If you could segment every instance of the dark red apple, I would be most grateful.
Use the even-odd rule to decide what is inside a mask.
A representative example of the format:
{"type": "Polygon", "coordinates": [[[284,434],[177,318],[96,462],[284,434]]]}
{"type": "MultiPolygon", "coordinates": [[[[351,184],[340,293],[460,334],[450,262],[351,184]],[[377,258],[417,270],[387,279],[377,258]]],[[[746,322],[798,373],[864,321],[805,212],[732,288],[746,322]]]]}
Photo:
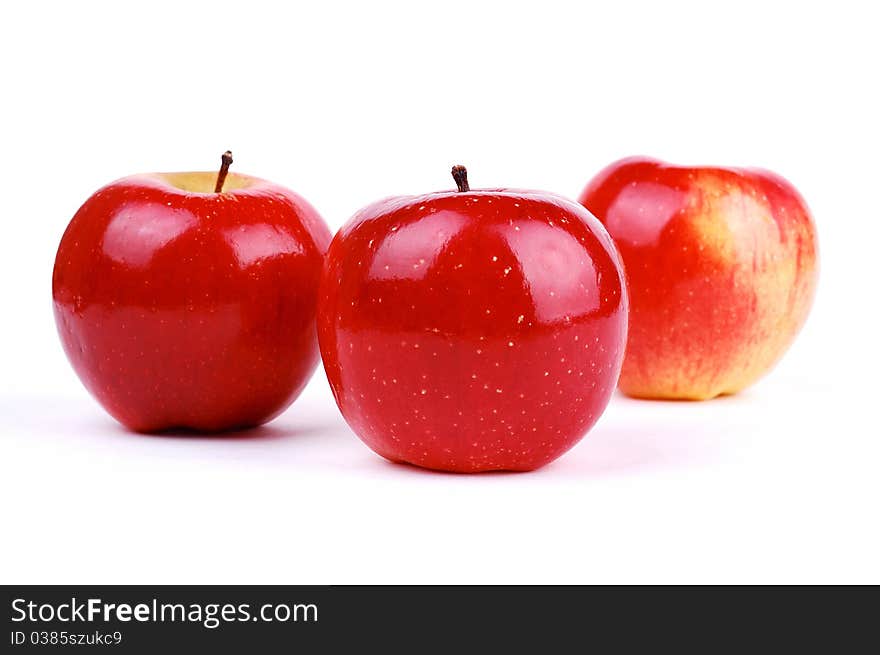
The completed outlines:
{"type": "Polygon", "coordinates": [[[619,248],[626,269],[631,307],[627,350],[619,386],[628,395],[651,398],[704,399],[736,392],[753,383],[780,359],[807,318],[816,286],[818,269],[816,228],[804,200],[789,182],[765,170],[709,167],[680,167],[645,158],[629,158],[610,165],[593,179],[580,196],[580,201],[603,222],[619,248]]]}
{"type": "Polygon", "coordinates": [[[449,471],[532,470],[550,462],[572,447],[600,417],[616,385],[626,337],[627,301],[622,273],[614,246],[599,222],[576,203],[542,191],[469,190],[463,167],[453,168],[459,190],[383,200],[360,211],[338,233],[329,248],[319,303],[319,338],[325,369],[336,400],[348,424],[372,449],[389,460],[449,471]]]}
{"type": "Polygon", "coordinates": [[[137,175],[113,182],[90,197],[71,220],[58,249],[53,276],[53,293],[56,322],[65,351],[84,385],[111,415],[133,430],[148,432],[177,428],[216,431],[260,425],[280,413],[298,396],[316,366],[318,353],[314,325],[319,277],[331,233],[308,202],[286,188],[249,176],[227,172],[232,156],[226,152],[221,174],[202,172],[137,175]]]}

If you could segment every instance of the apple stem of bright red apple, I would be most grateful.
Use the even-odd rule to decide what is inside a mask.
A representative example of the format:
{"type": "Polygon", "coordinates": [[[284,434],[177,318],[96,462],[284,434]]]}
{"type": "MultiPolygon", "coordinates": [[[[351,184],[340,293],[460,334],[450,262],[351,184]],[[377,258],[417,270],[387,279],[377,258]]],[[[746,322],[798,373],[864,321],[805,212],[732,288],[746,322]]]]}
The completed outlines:
{"type": "Polygon", "coordinates": [[[467,170],[465,166],[461,165],[456,165],[452,167],[451,172],[457,186],[458,192],[468,192],[470,189],[467,177],[467,170]]]}
{"type": "Polygon", "coordinates": [[[223,188],[224,183],[228,173],[229,168],[233,161],[232,154],[228,149],[221,157],[221,166],[217,178],[214,191],[216,193],[221,193],[223,188]]]}

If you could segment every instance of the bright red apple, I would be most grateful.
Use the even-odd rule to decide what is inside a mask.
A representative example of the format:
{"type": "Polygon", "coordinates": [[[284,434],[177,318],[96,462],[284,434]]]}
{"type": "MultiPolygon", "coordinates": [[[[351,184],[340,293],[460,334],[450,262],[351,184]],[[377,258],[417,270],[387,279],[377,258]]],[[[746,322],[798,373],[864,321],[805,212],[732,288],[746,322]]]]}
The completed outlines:
{"type": "Polygon", "coordinates": [[[789,182],[770,172],[754,169],[673,166],[646,158],[630,158],[612,164],[594,178],[580,196],[581,203],[604,223],[621,253],[628,279],[630,314],[628,345],[619,385],[626,395],[650,398],[703,399],[736,392],[748,386],[771,368],[788,348],[807,317],[817,282],[817,238],[814,223],[803,199],[789,182]]]}
{"type": "Polygon", "coordinates": [[[149,432],[175,428],[214,431],[253,426],[266,422],[286,408],[301,391],[316,366],[318,353],[314,324],[320,271],[331,233],[308,202],[287,189],[251,176],[227,172],[232,156],[226,152],[220,174],[203,172],[136,175],[113,182],[90,197],[71,220],[58,249],[53,276],[54,313],[64,349],[84,385],[110,414],[132,430],[149,432]]]}
{"type": "Polygon", "coordinates": [[[350,427],[374,450],[387,459],[446,471],[531,470],[551,462],[575,444],[600,416],[614,390],[626,339],[627,303],[622,271],[612,242],[599,222],[576,203],[541,191],[469,190],[463,166],[452,169],[459,190],[383,200],[360,211],[337,234],[330,247],[319,299],[318,331],[324,366],[337,402],[350,427]]]}

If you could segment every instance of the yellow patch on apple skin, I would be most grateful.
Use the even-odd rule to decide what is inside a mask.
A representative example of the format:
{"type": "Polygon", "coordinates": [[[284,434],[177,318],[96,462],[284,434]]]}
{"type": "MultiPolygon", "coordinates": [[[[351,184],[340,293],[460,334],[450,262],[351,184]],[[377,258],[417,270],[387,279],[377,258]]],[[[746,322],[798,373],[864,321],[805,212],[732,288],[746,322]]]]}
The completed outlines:
{"type": "Polygon", "coordinates": [[[677,222],[664,247],[691,250],[675,253],[674,261],[681,266],[679,283],[663,298],[659,319],[661,330],[645,316],[639,316],[638,297],[631,293],[632,303],[628,354],[624,363],[619,386],[626,395],[643,398],[703,400],[740,391],[769,371],[783,355],[805,322],[815,290],[817,275],[815,231],[805,205],[798,208],[804,217],[779,215],[780,207],[773,208],[771,200],[747,184],[740,185],[706,171],[688,198],[688,210],[677,222]]]}
{"type": "MultiPolygon", "coordinates": [[[[193,172],[159,173],[154,175],[174,187],[180,190],[191,193],[203,193],[208,194],[213,193],[218,173],[198,171],[193,172]]],[[[224,192],[247,188],[259,180],[250,176],[229,171],[223,185],[224,192]]]]}

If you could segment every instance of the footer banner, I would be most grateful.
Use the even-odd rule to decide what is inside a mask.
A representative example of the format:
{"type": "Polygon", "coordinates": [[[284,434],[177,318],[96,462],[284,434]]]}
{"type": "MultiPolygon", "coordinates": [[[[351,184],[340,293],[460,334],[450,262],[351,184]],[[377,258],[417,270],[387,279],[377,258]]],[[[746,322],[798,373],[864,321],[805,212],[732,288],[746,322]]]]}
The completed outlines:
{"type": "Polygon", "coordinates": [[[0,652],[227,653],[353,652],[419,652],[447,649],[454,653],[474,651],[479,646],[495,653],[502,645],[541,653],[613,645],[615,650],[651,651],[660,646],[695,646],[704,653],[737,644],[744,648],[789,647],[806,638],[814,648],[826,642],[833,653],[874,623],[875,602],[865,602],[863,591],[875,597],[875,590],[811,589],[802,588],[520,587],[403,586],[399,587],[199,586],[0,586],[6,628],[0,652]]]}

